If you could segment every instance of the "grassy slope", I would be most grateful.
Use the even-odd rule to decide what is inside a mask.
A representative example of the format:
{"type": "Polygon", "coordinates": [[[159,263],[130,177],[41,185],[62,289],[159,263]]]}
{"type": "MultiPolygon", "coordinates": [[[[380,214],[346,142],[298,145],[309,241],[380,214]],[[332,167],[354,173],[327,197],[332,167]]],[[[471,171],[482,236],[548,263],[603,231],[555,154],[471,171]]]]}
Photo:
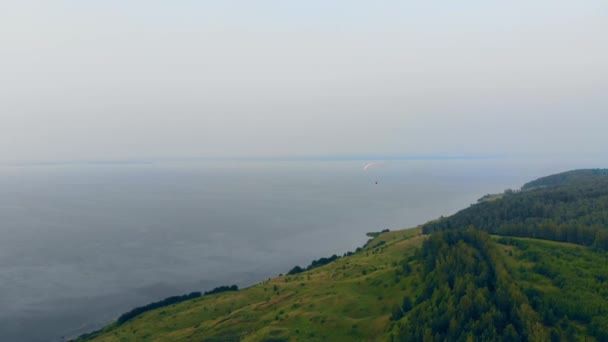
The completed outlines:
{"type": "MultiPolygon", "coordinates": [[[[393,322],[389,319],[394,308],[400,305],[406,295],[414,301],[421,295],[427,285],[421,275],[421,261],[414,256],[416,248],[420,246],[425,238],[419,228],[380,234],[360,252],[316,269],[292,276],[280,276],[240,291],[207,296],[148,312],[121,326],[109,325],[93,340],[100,341],[227,341],[233,340],[254,341],[353,341],[388,340],[399,333],[399,326],[410,319],[411,311],[399,321],[393,322]],[[411,271],[404,271],[407,262],[411,271]]],[[[608,253],[572,244],[522,238],[501,238],[495,235],[497,263],[504,264],[511,280],[522,291],[544,326],[539,329],[567,340],[580,340],[592,335],[603,341],[608,341],[608,253]]],[[[598,216],[592,223],[602,222],[607,207],[596,196],[599,189],[608,189],[607,170],[583,170],[548,177],[528,184],[545,188],[498,198],[472,207],[483,210],[472,213],[470,217],[483,220],[474,225],[484,230],[484,224],[496,228],[504,219],[504,209],[494,217],[493,207],[524,197],[532,203],[509,207],[513,215],[523,214],[514,209],[530,210],[530,206],[554,199],[561,200],[564,194],[548,184],[579,185],[575,190],[568,188],[568,205],[573,206],[573,197],[596,202],[591,205],[583,205],[571,210],[551,212],[550,219],[556,219],[564,215],[578,224],[580,208],[598,216]],[[532,195],[546,194],[539,199],[532,195]]],[[[449,218],[428,223],[427,225],[440,225],[448,219],[454,221],[453,228],[464,227],[474,222],[461,222],[457,219],[472,209],[467,209],[449,218]]]]}
{"type": "MultiPolygon", "coordinates": [[[[412,258],[413,271],[408,275],[403,274],[403,263],[425,239],[419,228],[380,234],[363,251],[349,257],[343,257],[328,265],[293,276],[279,276],[235,293],[226,293],[203,297],[146,313],[119,327],[111,325],[94,341],[229,341],[233,340],[252,341],[388,341],[391,334],[397,334],[399,322],[394,323],[389,320],[392,309],[401,303],[405,294],[415,299],[420,293],[419,262],[412,258]],[[382,246],[372,247],[384,240],[382,246]]],[[[603,327],[608,316],[608,286],[604,285],[608,278],[608,253],[595,251],[578,245],[522,238],[505,238],[495,237],[497,250],[511,277],[527,296],[529,301],[541,317],[547,331],[559,330],[560,335],[576,339],[590,338],[590,321],[599,317],[599,325],[603,327]]]]}
{"type": "Polygon", "coordinates": [[[207,296],[146,313],[119,327],[110,326],[94,341],[172,341],[231,340],[256,341],[272,339],[280,340],[288,337],[292,340],[320,341],[373,340],[385,334],[390,323],[389,318],[393,306],[400,305],[403,297],[414,286],[410,283],[417,280],[415,276],[395,275],[403,270],[402,263],[423,240],[420,228],[384,233],[377,237],[362,251],[351,256],[341,258],[331,264],[297,275],[276,277],[238,292],[207,296]],[[382,241],[386,241],[382,246],[373,247],[382,241]]]}

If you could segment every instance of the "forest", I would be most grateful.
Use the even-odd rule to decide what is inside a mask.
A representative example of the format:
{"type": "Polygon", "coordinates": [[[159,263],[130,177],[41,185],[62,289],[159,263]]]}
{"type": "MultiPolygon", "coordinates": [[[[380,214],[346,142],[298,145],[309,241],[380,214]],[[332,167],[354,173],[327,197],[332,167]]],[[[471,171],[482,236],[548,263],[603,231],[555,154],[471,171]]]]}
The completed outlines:
{"type": "Polygon", "coordinates": [[[508,236],[527,237],[579,244],[608,251],[608,179],[608,170],[595,169],[572,171],[542,178],[524,185],[521,191],[506,191],[504,195],[495,200],[479,202],[449,217],[430,222],[423,226],[423,233],[427,233],[474,226],[478,229],[489,233],[508,236]]]}
{"type": "MultiPolygon", "coordinates": [[[[487,234],[470,228],[465,230],[454,230],[435,234],[425,241],[416,258],[422,263],[421,278],[425,280],[419,286],[421,291],[414,307],[405,318],[399,329],[399,341],[467,341],[473,339],[484,341],[518,341],[542,338],[545,333],[537,313],[532,309],[523,293],[511,280],[504,266],[495,253],[492,242],[487,234]]],[[[404,303],[408,303],[410,299],[404,298],[404,303]]]]}
{"type": "Polygon", "coordinates": [[[587,248],[559,246],[548,242],[507,237],[492,238],[487,234],[471,228],[452,230],[434,234],[424,242],[414,259],[406,263],[418,264],[418,276],[422,281],[418,283],[413,308],[410,296],[403,297],[403,306],[394,311],[391,317],[396,321],[397,333],[391,340],[406,341],[556,341],[587,340],[608,341],[608,253],[587,248]]]}

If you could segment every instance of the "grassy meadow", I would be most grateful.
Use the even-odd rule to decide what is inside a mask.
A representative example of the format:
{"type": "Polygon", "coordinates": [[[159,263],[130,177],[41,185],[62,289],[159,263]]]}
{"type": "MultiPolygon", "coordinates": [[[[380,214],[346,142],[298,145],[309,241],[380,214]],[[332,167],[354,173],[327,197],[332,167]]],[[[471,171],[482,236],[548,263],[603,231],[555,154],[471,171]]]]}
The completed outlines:
{"type": "MultiPolygon", "coordinates": [[[[400,340],[400,330],[405,322],[411,321],[415,309],[396,320],[391,320],[393,309],[401,306],[404,296],[417,300],[428,286],[422,276],[422,263],[417,252],[428,235],[422,235],[420,228],[382,233],[371,240],[355,254],[339,258],[327,265],[294,275],[281,275],[236,292],[229,292],[205,296],[147,312],[121,325],[112,324],[85,340],[102,341],[385,341],[400,340]]],[[[508,273],[534,311],[544,339],[586,339],[590,341],[608,341],[608,253],[574,244],[526,238],[491,236],[491,246],[508,273]]]]}
{"type": "Polygon", "coordinates": [[[413,274],[407,275],[403,267],[405,260],[412,255],[424,238],[419,228],[382,233],[353,255],[341,258],[325,266],[294,275],[276,277],[239,291],[202,297],[142,314],[121,326],[109,325],[93,340],[100,341],[277,341],[283,340],[306,341],[333,341],[374,340],[388,333],[392,308],[399,305],[405,293],[410,292],[416,279],[413,274]]]}

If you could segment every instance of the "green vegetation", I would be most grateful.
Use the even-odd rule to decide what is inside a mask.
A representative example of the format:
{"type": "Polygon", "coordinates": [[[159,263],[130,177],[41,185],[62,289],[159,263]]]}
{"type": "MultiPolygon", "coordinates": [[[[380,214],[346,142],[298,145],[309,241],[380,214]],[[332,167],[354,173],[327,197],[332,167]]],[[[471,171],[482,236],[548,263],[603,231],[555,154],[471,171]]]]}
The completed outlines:
{"type": "Polygon", "coordinates": [[[540,178],[536,180],[526,183],[522,188],[522,190],[529,190],[534,188],[552,186],[556,186],[580,183],[585,182],[593,182],[600,176],[608,176],[608,169],[586,169],[582,170],[575,170],[552,175],[540,178]]]}
{"type": "Polygon", "coordinates": [[[234,292],[228,292],[205,296],[144,313],[120,326],[114,324],[106,327],[92,340],[97,341],[260,341],[278,340],[331,341],[373,340],[385,334],[390,322],[391,310],[402,303],[403,297],[414,288],[413,283],[419,281],[414,270],[403,266],[404,261],[414,256],[415,251],[426,238],[418,228],[384,233],[375,238],[372,245],[385,241],[381,246],[363,248],[349,256],[341,257],[330,263],[299,274],[275,277],[254,286],[234,292]]]}
{"type": "Polygon", "coordinates": [[[505,195],[503,194],[487,194],[478,199],[477,202],[493,201],[501,198],[505,195]]]}
{"type": "MultiPolygon", "coordinates": [[[[414,292],[417,296],[415,306],[410,310],[402,309],[402,316],[395,324],[397,333],[392,335],[392,340],[459,341],[475,340],[490,341],[571,341],[575,340],[604,341],[608,339],[608,253],[574,245],[526,238],[496,237],[492,239],[484,233],[471,228],[464,230],[453,230],[435,234],[425,242],[415,257],[421,264],[421,281],[414,292]]],[[[403,300],[409,302],[410,298],[406,296],[403,300]]]]}
{"type": "Polygon", "coordinates": [[[392,232],[378,238],[386,242],[380,247],[364,250],[316,269],[292,276],[277,277],[240,291],[206,296],[145,313],[122,325],[110,325],[94,336],[94,341],[144,341],[153,340],[254,341],[283,340],[330,341],[375,340],[396,341],[425,340],[433,341],[454,340],[512,340],[547,341],[573,340],[604,341],[608,336],[608,253],[570,244],[531,239],[507,237],[490,237],[471,228],[436,234],[427,239],[418,229],[392,232]]]}
{"type": "Polygon", "coordinates": [[[296,266],[287,275],[276,277],[240,291],[221,291],[141,313],[122,324],[113,324],[78,340],[111,341],[567,341],[575,340],[608,341],[608,253],[601,239],[608,226],[608,173],[603,170],[584,170],[549,177],[530,183],[521,191],[507,191],[499,196],[491,196],[451,217],[430,222],[420,228],[379,233],[354,253],[315,260],[306,269],[296,266]]]}
{"type": "Polygon", "coordinates": [[[294,275],[305,271],[314,269],[330,263],[338,259],[339,257],[335,254],[330,257],[326,258],[321,258],[317,260],[313,260],[309,266],[308,266],[304,269],[299,266],[296,266],[290,270],[287,274],[290,275],[294,275]]]}
{"type": "Polygon", "coordinates": [[[423,228],[424,233],[429,233],[472,226],[489,233],[509,236],[528,237],[573,243],[608,250],[608,179],[608,170],[597,169],[573,171],[547,177],[528,183],[521,192],[508,192],[500,198],[492,201],[483,201],[459,212],[452,216],[428,223],[423,228]]]}
{"type": "Polygon", "coordinates": [[[238,287],[237,285],[233,285],[231,286],[222,286],[214,288],[213,290],[207,291],[204,292],[204,295],[210,295],[225,292],[234,291],[238,291],[238,287]]]}
{"type": "MultiPolygon", "coordinates": [[[[470,228],[466,230],[449,231],[434,235],[425,242],[417,258],[422,264],[421,278],[423,282],[418,285],[417,305],[407,315],[399,327],[399,337],[401,341],[442,341],[446,340],[465,341],[476,337],[483,341],[500,341],[543,340],[544,332],[538,316],[532,309],[518,287],[513,284],[493,243],[486,234],[470,228]]],[[[409,301],[409,296],[404,299],[409,301]]]]}
{"type": "Polygon", "coordinates": [[[502,237],[496,240],[502,245],[503,253],[511,256],[504,259],[510,264],[509,270],[512,277],[526,295],[531,306],[540,315],[543,325],[549,328],[551,340],[583,340],[592,336],[599,341],[608,341],[608,253],[578,246],[539,240],[502,237]]]}
{"type": "Polygon", "coordinates": [[[390,232],[390,230],[388,229],[383,229],[382,231],[376,232],[370,232],[366,233],[366,236],[374,238],[378,236],[383,233],[390,232]]]}
{"type": "Polygon", "coordinates": [[[128,321],[145,312],[167,306],[181,302],[191,299],[200,297],[202,293],[198,292],[193,292],[186,295],[169,297],[157,302],[151,303],[141,307],[137,307],[133,309],[128,312],[121,315],[118,319],[116,323],[119,325],[123,324],[128,321]]]}

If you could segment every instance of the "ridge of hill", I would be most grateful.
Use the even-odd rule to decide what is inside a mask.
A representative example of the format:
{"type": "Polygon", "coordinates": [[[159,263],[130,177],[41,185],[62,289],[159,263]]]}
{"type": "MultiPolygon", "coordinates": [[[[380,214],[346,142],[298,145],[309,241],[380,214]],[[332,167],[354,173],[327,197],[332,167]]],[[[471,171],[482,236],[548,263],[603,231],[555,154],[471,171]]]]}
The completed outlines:
{"type": "Polygon", "coordinates": [[[572,185],[589,181],[593,182],[600,178],[608,178],[608,169],[580,169],[560,173],[543,177],[527,183],[522,188],[522,190],[529,190],[534,188],[552,186],[557,186],[572,185]]]}
{"type": "Polygon", "coordinates": [[[298,267],[294,273],[272,278],[245,289],[202,296],[142,313],[122,324],[114,323],[76,341],[410,341],[414,340],[435,341],[549,341],[571,340],[608,341],[608,253],[602,242],[608,221],[608,177],[603,173],[581,170],[570,174],[557,183],[539,182],[524,191],[512,193],[476,204],[450,217],[430,222],[418,228],[378,233],[363,247],[344,256],[318,259],[305,269],[298,267]]]}
{"type": "Polygon", "coordinates": [[[482,201],[458,212],[452,216],[427,223],[422,227],[425,234],[457,228],[472,226],[488,233],[509,236],[540,238],[554,241],[567,242],[608,250],[608,169],[593,169],[591,170],[577,170],[541,178],[524,186],[525,191],[514,192],[506,191],[504,195],[491,201],[482,201]]]}

